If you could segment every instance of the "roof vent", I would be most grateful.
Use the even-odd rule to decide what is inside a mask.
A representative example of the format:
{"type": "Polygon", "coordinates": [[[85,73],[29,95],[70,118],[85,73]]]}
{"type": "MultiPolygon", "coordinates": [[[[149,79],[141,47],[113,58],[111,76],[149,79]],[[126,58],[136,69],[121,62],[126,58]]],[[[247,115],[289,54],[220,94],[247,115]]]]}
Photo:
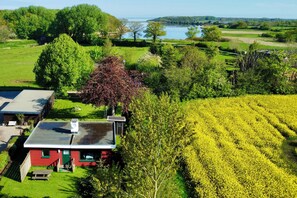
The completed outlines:
{"type": "Polygon", "coordinates": [[[78,119],[71,119],[71,133],[78,133],[79,130],[79,126],[78,119]]]}

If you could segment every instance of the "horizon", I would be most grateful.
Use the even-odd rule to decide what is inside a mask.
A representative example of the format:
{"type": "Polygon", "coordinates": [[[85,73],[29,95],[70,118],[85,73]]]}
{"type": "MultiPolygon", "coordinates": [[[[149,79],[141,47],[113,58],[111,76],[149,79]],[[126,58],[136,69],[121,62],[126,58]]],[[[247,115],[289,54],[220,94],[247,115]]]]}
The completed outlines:
{"type": "Polygon", "coordinates": [[[35,0],[2,0],[0,3],[0,9],[2,10],[6,9],[11,10],[17,9],[21,7],[27,7],[31,5],[36,6],[41,6],[50,9],[62,9],[66,7],[69,7],[80,4],[89,4],[98,6],[101,10],[119,18],[154,18],[170,16],[211,16],[227,18],[258,18],[281,19],[297,19],[297,0],[284,0],[281,2],[274,0],[263,0],[259,2],[256,0],[251,0],[248,2],[234,2],[231,0],[224,0],[224,2],[217,0],[210,0],[206,2],[198,0],[187,0],[180,2],[177,0],[161,0],[163,1],[152,0],[149,2],[142,2],[135,0],[107,0],[73,0],[71,1],[67,0],[63,1],[53,0],[45,0],[41,1],[35,0]]]}

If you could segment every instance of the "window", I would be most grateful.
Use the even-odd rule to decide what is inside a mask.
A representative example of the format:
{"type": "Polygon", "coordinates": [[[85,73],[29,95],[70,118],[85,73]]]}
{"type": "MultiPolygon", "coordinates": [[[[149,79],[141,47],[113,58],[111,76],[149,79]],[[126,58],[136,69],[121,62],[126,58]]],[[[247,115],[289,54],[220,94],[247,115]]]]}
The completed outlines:
{"type": "Polygon", "coordinates": [[[100,156],[100,151],[88,150],[84,150],[80,151],[80,161],[92,161],[90,162],[98,160],[100,156]]]}
{"type": "Polygon", "coordinates": [[[42,152],[42,158],[50,158],[50,150],[48,149],[43,149],[42,152]]]}

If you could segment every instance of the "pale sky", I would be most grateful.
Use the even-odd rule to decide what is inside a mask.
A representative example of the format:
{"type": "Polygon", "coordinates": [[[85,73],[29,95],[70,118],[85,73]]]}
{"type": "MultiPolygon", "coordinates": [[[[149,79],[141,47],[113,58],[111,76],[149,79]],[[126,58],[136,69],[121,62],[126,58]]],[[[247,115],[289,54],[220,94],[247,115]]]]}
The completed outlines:
{"type": "Polygon", "coordinates": [[[253,17],[260,18],[258,17],[279,18],[292,18],[297,19],[297,0],[244,0],[246,1],[238,0],[145,0],[147,1],[141,0],[0,0],[0,9],[15,9],[21,7],[26,7],[30,5],[42,6],[48,8],[60,9],[66,7],[84,3],[96,5],[104,11],[118,17],[125,17],[129,18],[134,17],[138,18],[141,17],[146,18],[150,17],[173,16],[206,16],[204,15],[222,17],[253,17]]]}

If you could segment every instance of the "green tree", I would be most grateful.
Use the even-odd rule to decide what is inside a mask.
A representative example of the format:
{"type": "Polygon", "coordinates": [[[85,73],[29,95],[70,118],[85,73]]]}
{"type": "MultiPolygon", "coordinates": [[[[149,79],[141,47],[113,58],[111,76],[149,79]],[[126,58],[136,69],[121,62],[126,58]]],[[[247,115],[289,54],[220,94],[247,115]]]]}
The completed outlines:
{"type": "Polygon", "coordinates": [[[136,40],[140,35],[141,37],[141,32],[143,31],[144,27],[142,23],[141,22],[137,22],[133,21],[134,22],[129,22],[128,26],[131,33],[134,39],[134,42],[136,42],[136,40]]]}
{"type": "Polygon", "coordinates": [[[122,192],[122,172],[119,166],[115,165],[116,164],[108,165],[104,165],[104,162],[100,161],[99,162],[95,170],[89,175],[85,178],[80,179],[77,183],[77,190],[79,195],[84,198],[115,197],[120,197],[120,196],[122,192]]]}
{"type": "Polygon", "coordinates": [[[48,32],[49,28],[55,17],[56,10],[50,10],[43,7],[35,6],[28,6],[30,7],[25,7],[17,9],[11,12],[6,13],[4,17],[8,23],[9,25],[14,31],[19,38],[24,39],[33,39],[38,40],[45,36],[48,36],[48,32]]]}
{"type": "Polygon", "coordinates": [[[230,82],[228,81],[227,76],[225,64],[218,62],[214,60],[210,60],[207,64],[205,64],[203,68],[202,68],[198,71],[197,72],[193,78],[193,83],[189,92],[186,98],[189,99],[204,98],[215,97],[230,96],[232,93],[232,87],[230,82]]]}
{"type": "Polygon", "coordinates": [[[54,39],[54,40],[51,44],[47,45],[40,55],[35,65],[34,70],[36,82],[41,86],[46,88],[55,90],[59,94],[65,94],[67,90],[75,89],[79,89],[86,81],[93,70],[93,63],[90,57],[79,44],[75,43],[69,36],[65,34],[61,34],[58,38],[54,39]]]}
{"type": "Polygon", "coordinates": [[[204,26],[202,30],[203,36],[202,36],[204,40],[209,41],[219,41],[221,39],[222,35],[222,33],[220,29],[216,26],[204,26]]]}
{"type": "Polygon", "coordinates": [[[197,71],[204,67],[205,63],[206,65],[208,61],[207,57],[204,52],[203,52],[196,47],[190,46],[188,46],[181,49],[181,53],[183,54],[181,61],[181,67],[188,67],[192,69],[194,70],[192,71],[197,71]]]}
{"type": "Polygon", "coordinates": [[[170,100],[169,96],[163,95],[160,98],[147,92],[145,92],[133,100],[130,106],[132,113],[131,124],[127,133],[123,141],[123,159],[125,164],[124,173],[127,179],[126,186],[127,192],[130,197],[162,197],[167,196],[172,197],[176,193],[167,188],[167,182],[175,176],[177,170],[180,157],[183,150],[189,141],[191,133],[189,124],[186,120],[186,115],[183,111],[180,103],[176,102],[170,100]]]}
{"type": "Polygon", "coordinates": [[[200,31],[198,27],[196,26],[191,26],[187,28],[189,30],[185,33],[188,39],[192,39],[196,37],[196,36],[200,31]]]}
{"type": "Polygon", "coordinates": [[[178,61],[182,58],[179,56],[181,56],[177,49],[172,45],[170,44],[166,44],[168,45],[163,45],[161,49],[161,53],[162,67],[165,69],[173,68],[177,67],[178,61]]]}
{"type": "Polygon", "coordinates": [[[213,43],[212,43],[208,44],[208,45],[205,51],[205,52],[208,58],[211,59],[218,55],[220,51],[219,52],[219,47],[213,43]]]}
{"type": "Polygon", "coordinates": [[[146,32],[145,37],[152,37],[153,39],[154,44],[156,40],[159,36],[163,36],[166,35],[165,27],[162,23],[158,22],[149,22],[145,31],[144,30],[145,34],[146,32]]]}
{"type": "Polygon", "coordinates": [[[11,33],[8,27],[4,25],[1,25],[0,28],[0,42],[5,42],[8,38],[9,40],[9,37],[11,33]]]}
{"type": "Polygon", "coordinates": [[[65,8],[61,10],[56,14],[56,18],[54,23],[52,29],[55,35],[60,35],[58,34],[64,33],[68,34],[74,40],[81,43],[85,43],[89,41],[91,34],[97,31],[103,34],[107,31],[107,16],[98,7],[94,5],[81,4],[79,5],[65,8]]]}

